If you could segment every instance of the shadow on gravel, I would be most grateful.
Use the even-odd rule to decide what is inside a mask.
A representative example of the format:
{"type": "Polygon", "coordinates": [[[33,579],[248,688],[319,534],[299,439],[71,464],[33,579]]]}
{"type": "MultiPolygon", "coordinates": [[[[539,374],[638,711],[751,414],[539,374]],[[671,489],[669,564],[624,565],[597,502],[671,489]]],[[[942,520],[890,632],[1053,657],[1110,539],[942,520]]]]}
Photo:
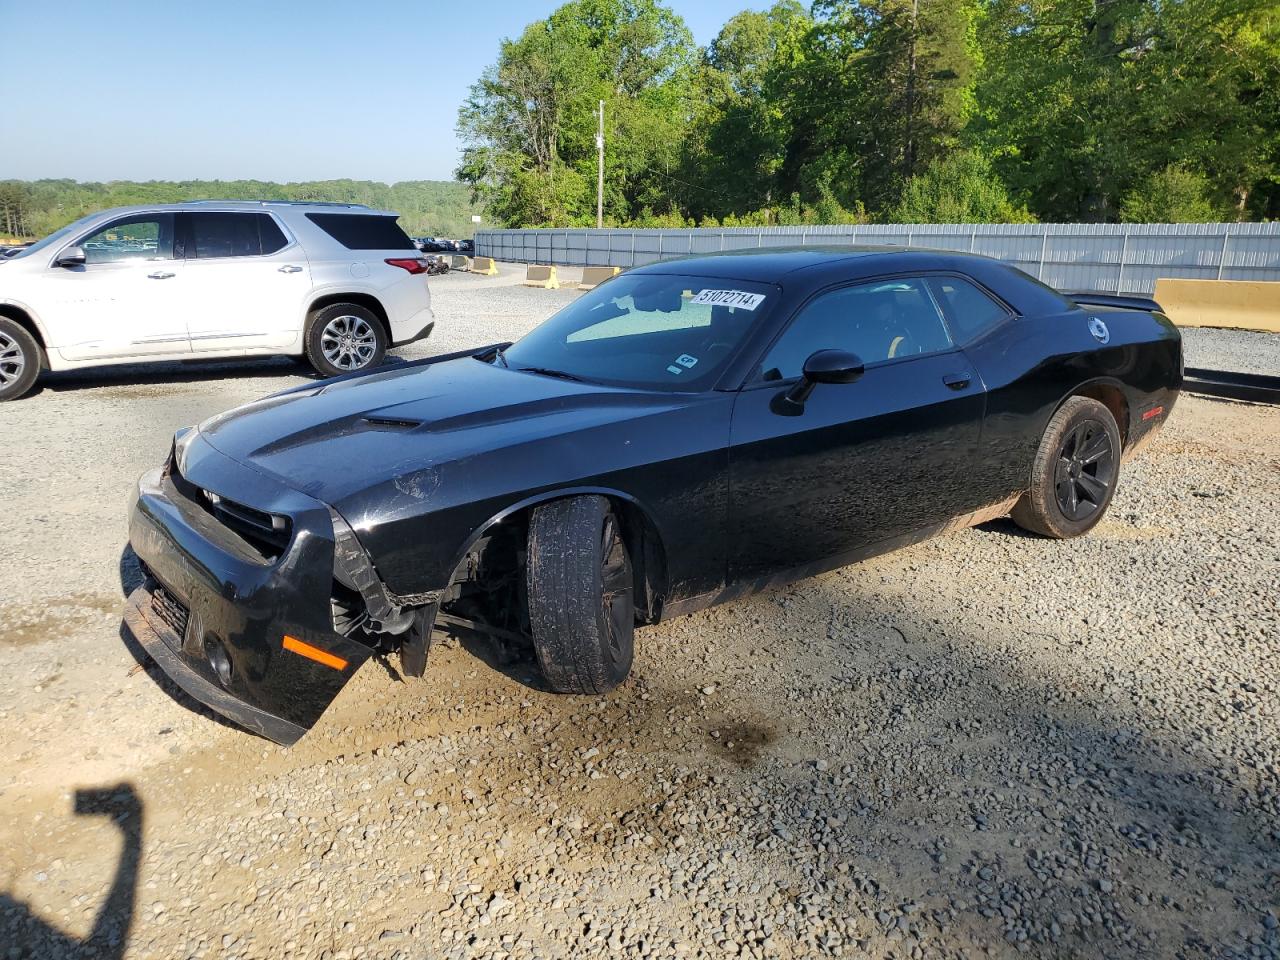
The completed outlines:
{"type": "Polygon", "coordinates": [[[71,937],[37,915],[28,905],[7,892],[0,892],[0,942],[8,946],[6,956],[16,958],[93,958],[113,960],[124,956],[133,921],[139,869],[142,853],[143,803],[132,784],[122,783],[111,787],[84,789],[75,791],[74,810],[76,817],[104,816],[123,835],[123,846],[108,895],[100,907],[91,931],[84,941],[71,937]]]}
{"type": "MultiPolygon", "coordinates": [[[[815,582],[803,604],[807,612],[830,610],[826,637],[799,621],[789,624],[797,636],[808,633],[831,678],[849,680],[849,695],[801,707],[789,703],[780,718],[824,760],[770,771],[770,790],[788,816],[735,824],[753,845],[788,836],[786,855],[812,884],[848,886],[850,899],[869,894],[876,905],[869,912],[881,935],[913,957],[918,949],[1028,951],[1037,956],[1280,956],[1275,910],[1280,880],[1280,810],[1273,776],[1234,765],[1210,729],[1165,730],[1160,713],[1146,713],[1143,681],[1103,668],[1070,670],[1080,658],[1058,656],[1075,642],[1070,636],[1028,634],[1012,639],[957,627],[924,599],[908,601],[909,611],[892,610],[842,579],[815,582]]],[[[787,589],[763,597],[787,608],[787,589]]]]}

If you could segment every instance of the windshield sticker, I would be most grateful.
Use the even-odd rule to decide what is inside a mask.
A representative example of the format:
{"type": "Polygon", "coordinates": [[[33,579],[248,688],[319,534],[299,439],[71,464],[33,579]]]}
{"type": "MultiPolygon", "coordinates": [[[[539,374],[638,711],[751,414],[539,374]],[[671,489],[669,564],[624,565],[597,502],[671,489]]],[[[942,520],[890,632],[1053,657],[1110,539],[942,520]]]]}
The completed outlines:
{"type": "Polygon", "coordinates": [[[674,362],[685,368],[692,368],[698,363],[698,358],[685,354],[680,355],[674,362]]]}
{"type": "Polygon", "coordinates": [[[704,289],[693,298],[691,303],[733,307],[753,311],[765,300],[766,295],[737,290],[722,290],[704,289]]]}

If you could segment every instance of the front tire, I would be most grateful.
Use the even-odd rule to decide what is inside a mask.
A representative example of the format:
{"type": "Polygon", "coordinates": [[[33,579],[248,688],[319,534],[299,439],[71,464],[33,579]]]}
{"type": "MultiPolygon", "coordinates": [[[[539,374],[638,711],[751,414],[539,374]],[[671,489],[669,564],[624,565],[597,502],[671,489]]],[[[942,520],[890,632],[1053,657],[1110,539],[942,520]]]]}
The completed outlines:
{"type": "Polygon", "coordinates": [[[631,563],[618,520],[604,496],[581,496],[557,501],[535,508],[530,521],[526,572],[530,626],[541,670],[551,690],[564,693],[601,694],[616,687],[628,676],[633,659],[634,605],[631,563]]]}
{"type": "Polygon", "coordinates": [[[387,334],[381,322],[374,313],[365,307],[349,303],[338,303],[323,308],[314,314],[308,326],[305,345],[307,361],[323,376],[329,377],[372,369],[382,362],[388,346],[387,334]]]}
{"type": "Polygon", "coordinates": [[[1111,412],[1098,401],[1083,397],[1072,397],[1067,400],[1052,417],[1042,438],[1032,470],[1031,486],[1014,507],[1010,516],[1021,528],[1049,537],[1062,539],[1084,535],[1100,521],[1108,508],[1118,483],[1122,446],[1118,428],[1111,412]]]}
{"type": "Polygon", "coordinates": [[[30,391],[37,379],[43,363],[43,356],[40,346],[27,330],[11,319],[0,317],[0,402],[18,399],[30,391]]]}

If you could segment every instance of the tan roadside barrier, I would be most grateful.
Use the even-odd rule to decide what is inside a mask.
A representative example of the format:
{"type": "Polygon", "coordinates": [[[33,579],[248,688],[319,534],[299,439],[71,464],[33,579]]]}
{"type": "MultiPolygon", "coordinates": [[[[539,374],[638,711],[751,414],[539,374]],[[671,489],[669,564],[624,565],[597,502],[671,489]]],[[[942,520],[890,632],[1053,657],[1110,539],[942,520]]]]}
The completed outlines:
{"type": "Polygon", "coordinates": [[[524,285],[550,289],[557,289],[560,287],[555,266],[541,265],[529,265],[524,285]]]}
{"type": "Polygon", "coordinates": [[[475,257],[472,261],[472,267],[471,272],[488,276],[496,276],[499,272],[495,261],[489,257],[475,257]]]}
{"type": "Polygon", "coordinates": [[[464,255],[455,255],[451,257],[451,262],[450,266],[451,270],[464,271],[468,271],[472,269],[472,260],[464,255]]]}
{"type": "Polygon", "coordinates": [[[577,285],[579,290],[592,290],[601,283],[621,273],[621,268],[616,266],[588,266],[583,269],[582,281],[577,285]]]}
{"type": "Polygon", "coordinates": [[[1176,325],[1254,330],[1280,333],[1280,281],[1228,281],[1161,278],[1157,280],[1154,298],[1176,325]]]}

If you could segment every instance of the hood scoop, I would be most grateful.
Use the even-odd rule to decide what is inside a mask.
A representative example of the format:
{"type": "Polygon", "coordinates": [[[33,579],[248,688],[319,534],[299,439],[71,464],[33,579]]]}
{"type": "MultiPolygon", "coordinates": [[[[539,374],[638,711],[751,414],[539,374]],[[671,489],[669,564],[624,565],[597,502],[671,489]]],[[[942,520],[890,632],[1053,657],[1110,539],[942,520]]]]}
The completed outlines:
{"type": "Polygon", "coordinates": [[[361,418],[364,423],[374,427],[395,430],[410,430],[424,425],[425,421],[408,417],[401,417],[373,414],[369,414],[361,418]]]}

